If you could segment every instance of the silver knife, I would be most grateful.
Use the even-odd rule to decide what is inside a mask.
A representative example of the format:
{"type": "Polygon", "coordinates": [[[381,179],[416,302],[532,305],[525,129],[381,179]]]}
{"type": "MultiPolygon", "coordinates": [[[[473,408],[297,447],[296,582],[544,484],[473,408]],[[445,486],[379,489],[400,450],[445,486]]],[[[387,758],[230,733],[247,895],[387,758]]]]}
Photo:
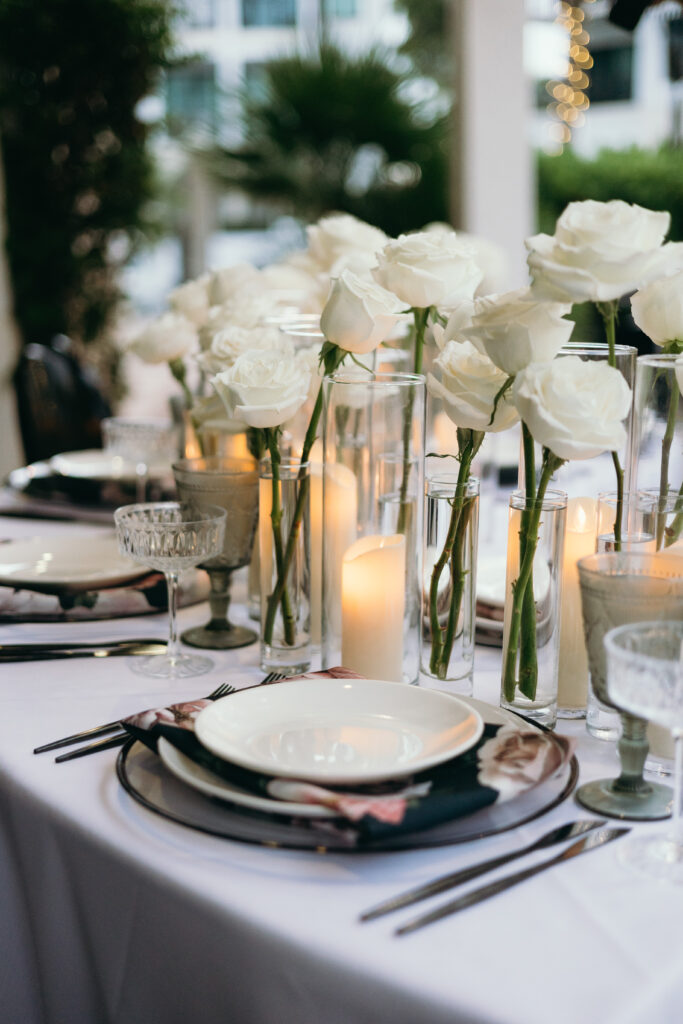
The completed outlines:
{"type": "Polygon", "coordinates": [[[470,907],[504,891],[556,865],[597,848],[629,832],[630,828],[610,828],[592,832],[555,857],[527,869],[505,877],[488,885],[476,889],[455,900],[451,901],[428,913],[413,919],[396,930],[394,934],[399,936],[411,933],[427,925],[470,907]]]}
{"type": "Polygon", "coordinates": [[[89,645],[85,646],[71,645],[33,648],[33,645],[22,645],[24,650],[14,650],[0,649],[0,664],[12,662],[52,660],[82,657],[92,657],[103,658],[117,656],[142,655],[156,655],[166,653],[167,647],[165,642],[159,641],[150,642],[131,641],[114,645],[89,645]]]}
{"type": "Polygon", "coordinates": [[[103,648],[111,649],[132,644],[158,644],[164,642],[156,638],[141,637],[128,639],[78,642],[37,642],[0,644],[0,654],[27,653],[37,653],[45,651],[57,651],[61,650],[103,648]]]}
{"type": "Polygon", "coordinates": [[[545,834],[533,843],[521,849],[504,854],[468,868],[441,876],[434,880],[389,899],[364,912],[359,919],[363,922],[373,920],[393,911],[409,906],[472,880],[511,861],[527,854],[579,836],[607,824],[604,819],[578,821],[560,826],[545,834]]]}

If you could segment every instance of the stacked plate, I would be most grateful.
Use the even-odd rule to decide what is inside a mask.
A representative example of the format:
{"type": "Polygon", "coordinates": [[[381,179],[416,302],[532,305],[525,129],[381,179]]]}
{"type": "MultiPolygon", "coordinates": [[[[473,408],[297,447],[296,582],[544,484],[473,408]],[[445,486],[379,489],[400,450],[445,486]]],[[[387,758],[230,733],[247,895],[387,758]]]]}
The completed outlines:
{"type": "MultiPolygon", "coordinates": [[[[470,705],[445,693],[378,680],[301,678],[282,685],[251,688],[219,700],[202,710],[195,722],[195,734],[200,743],[222,761],[265,777],[349,789],[400,780],[457,756],[476,744],[484,730],[482,716],[470,705]]],[[[163,738],[159,742],[159,755],[169,771],[188,785],[218,799],[270,813],[314,818],[335,817],[337,813],[320,803],[275,799],[270,785],[261,794],[228,781],[191,760],[163,738]]]]}

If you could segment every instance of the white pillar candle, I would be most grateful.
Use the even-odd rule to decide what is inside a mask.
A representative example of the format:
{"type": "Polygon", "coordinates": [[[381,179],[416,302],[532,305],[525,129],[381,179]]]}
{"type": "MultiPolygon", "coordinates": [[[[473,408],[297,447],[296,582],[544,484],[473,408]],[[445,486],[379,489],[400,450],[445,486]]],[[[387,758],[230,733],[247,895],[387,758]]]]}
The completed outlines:
{"type": "Polygon", "coordinates": [[[321,644],[323,542],[326,550],[326,574],[327,614],[338,634],[340,628],[341,588],[341,566],[344,553],[356,538],[357,504],[357,482],[354,473],[341,463],[330,463],[326,468],[323,482],[323,468],[320,462],[312,462],[310,468],[310,546],[311,568],[311,637],[314,644],[321,644]],[[323,490],[326,502],[323,507],[323,490]]]}
{"type": "Polygon", "coordinates": [[[579,497],[568,500],[563,566],[563,579],[561,600],[558,687],[558,707],[579,710],[586,707],[588,680],[588,665],[584,634],[577,560],[595,551],[597,516],[597,501],[588,497],[579,497]]]}
{"type": "Polygon", "coordinates": [[[369,678],[400,681],[402,677],[404,614],[405,604],[405,539],[403,535],[381,536],[373,535],[358,540],[345,552],[342,563],[341,583],[342,635],[342,663],[345,667],[369,678]]]}

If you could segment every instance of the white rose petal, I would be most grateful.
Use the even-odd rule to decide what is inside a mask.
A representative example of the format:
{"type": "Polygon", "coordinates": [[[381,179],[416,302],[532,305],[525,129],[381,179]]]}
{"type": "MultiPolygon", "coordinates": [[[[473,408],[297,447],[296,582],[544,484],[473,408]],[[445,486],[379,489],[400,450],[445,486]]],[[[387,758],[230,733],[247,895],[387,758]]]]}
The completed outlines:
{"type": "Polygon", "coordinates": [[[426,308],[431,306],[452,305],[462,299],[471,299],[483,275],[475,260],[473,247],[459,240],[455,233],[420,232],[408,235],[402,235],[396,240],[388,242],[377,257],[378,267],[372,272],[376,281],[412,308],[426,308]]]}
{"type": "Polygon", "coordinates": [[[209,275],[204,275],[197,279],[185,282],[172,291],[169,295],[169,304],[173,311],[184,316],[199,327],[205,323],[209,313],[209,300],[208,293],[209,275]]]}
{"type": "Polygon", "coordinates": [[[633,318],[638,327],[657,345],[662,346],[675,341],[683,342],[683,270],[666,277],[657,279],[634,294],[631,299],[631,306],[633,318]]]}
{"type": "Polygon", "coordinates": [[[239,356],[246,352],[268,349],[286,356],[293,356],[294,349],[291,340],[274,326],[246,327],[235,326],[224,327],[213,335],[209,348],[201,352],[197,357],[197,361],[204,372],[211,374],[218,373],[232,365],[239,356]]]}
{"type": "Polygon", "coordinates": [[[653,211],[618,200],[603,202],[589,200],[569,204],[558,220],[554,236],[540,234],[527,239],[528,263],[535,293],[541,298],[568,302],[611,301],[633,291],[664,272],[662,266],[670,257],[662,243],[670,222],[669,213],[653,211]]]}
{"type": "Polygon", "coordinates": [[[249,263],[240,263],[232,266],[215,271],[211,274],[208,286],[209,301],[211,306],[220,305],[233,298],[243,298],[247,293],[256,294],[262,291],[263,285],[259,271],[249,263]]]}
{"type": "Polygon", "coordinates": [[[510,428],[518,419],[517,410],[510,400],[509,391],[498,401],[495,418],[491,421],[496,397],[507,380],[507,375],[497,368],[488,357],[475,348],[470,342],[448,341],[434,363],[439,372],[439,379],[429,373],[427,380],[428,391],[444,402],[444,410],[456,426],[481,431],[497,432],[510,428]]]}
{"type": "Polygon", "coordinates": [[[292,418],[308,397],[311,372],[299,361],[278,351],[259,350],[240,355],[231,366],[211,379],[211,383],[223,401],[229,417],[239,417],[247,426],[263,428],[278,426],[292,418]]]}
{"type": "Polygon", "coordinates": [[[168,312],[151,322],[132,343],[129,349],[147,363],[156,364],[181,359],[195,350],[197,346],[197,330],[194,324],[180,314],[168,312]]]}
{"type": "Polygon", "coordinates": [[[349,214],[331,214],[322,218],[314,225],[307,227],[308,254],[319,270],[332,274],[335,264],[339,270],[339,261],[354,254],[369,254],[372,258],[370,265],[374,265],[374,254],[384,246],[388,240],[386,234],[379,229],[360,220],[349,214]]]}
{"type": "Polygon", "coordinates": [[[298,349],[295,357],[310,375],[309,391],[308,396],[309,400],[315,400],[321,385],[324,372],[320,362],[321,346],[315,345],[309,347],[298,349]]]}
{"type": "Polygon", "coordinates": [[[399,320],[403,306],[396,296],[369,279],[360,277],[349,270],[344,270],[333,283],[329,297],[321,315],[321,328],[327,340],[352,353],[363,354],[370,352],[389,336],[399,320]]]}
{"type": "Polygon", "coordinates": [[[567,356],[549,363],[531,364],[518,374],[513,385],[513,400],[521,417],[537,442],[548,448],[561,459],[585,459],[594,457],[603,451],[621,449],[627,439],[623,422],[631,407],[631,392],[620,372],[604,362],[584,361],[575,356],[567,356]]]}
{"type": "Polygon", "coordinates": [[[570,337],[573,329],[573,322],[564,319],[563,314],[568,313],[570,308],[564,304],[537,301],[528,288],[475,300],[471,326],[460,326],[459,331],[478,347],[502,370],[508,375],[513,376],[530,363],[551,361],[570,337]]]}

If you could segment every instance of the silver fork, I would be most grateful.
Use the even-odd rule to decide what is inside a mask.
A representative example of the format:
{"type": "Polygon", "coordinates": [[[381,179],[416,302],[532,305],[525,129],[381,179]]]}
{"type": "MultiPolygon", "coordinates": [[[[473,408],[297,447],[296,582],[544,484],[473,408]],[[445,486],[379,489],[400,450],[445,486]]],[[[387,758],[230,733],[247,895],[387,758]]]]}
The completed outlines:
{"type": "MultiPolygon", "coordinates": [[[[55,763],[62,763],[104,750],[123,745],[130,737],[129,733],[123,731],[116,734],[78,748],[55,758],[55,763]]],[[[77,742],[79,738],[91,737],[95,735],[102,735],[101,729],[106,727],[100,727],[94,733],[91,731],[50,744],[36,749],[34,753],[49,749],[54,749],[58,746],[67,745],[68,741],[77,742]]],[[[223,683],[204,699],[215,700],[236,692],[236,688],[228,683],[223,683]]],[[[262,685],[278,681],[285,678],[283,674],[271,672],[255,685],[262,685]]],[[[108,731],[119,728],[121,723],[108,723],[108,731]]]]}

